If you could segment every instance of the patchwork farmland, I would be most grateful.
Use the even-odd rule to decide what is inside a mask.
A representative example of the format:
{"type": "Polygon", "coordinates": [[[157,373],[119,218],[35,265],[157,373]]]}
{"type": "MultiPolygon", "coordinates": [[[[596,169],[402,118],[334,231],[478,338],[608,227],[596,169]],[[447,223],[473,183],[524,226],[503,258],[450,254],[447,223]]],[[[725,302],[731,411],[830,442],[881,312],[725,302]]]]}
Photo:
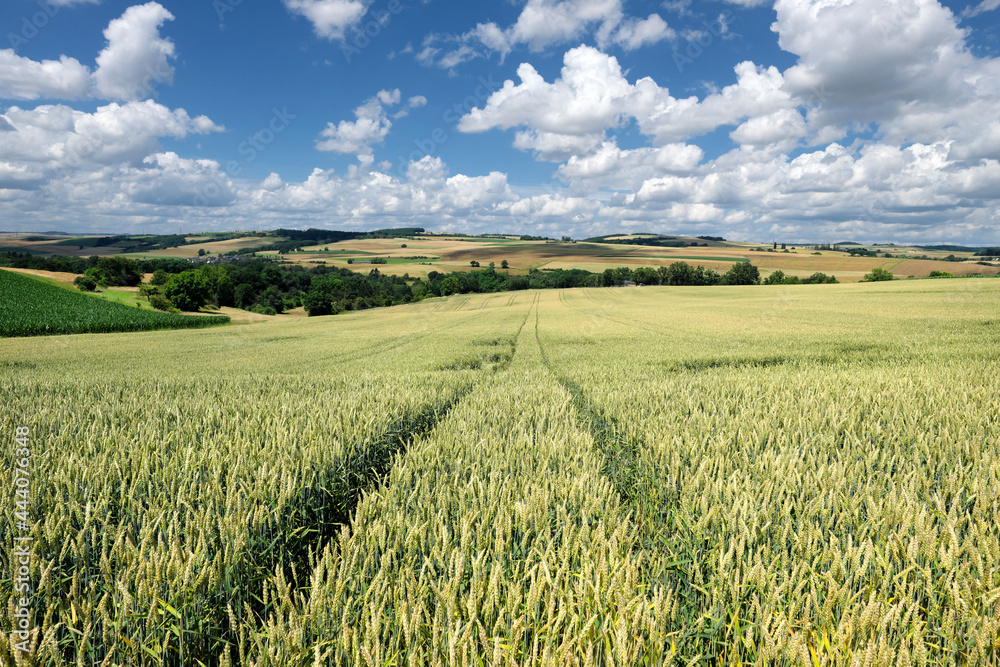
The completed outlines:
{"type": "MultiPolygon", "coordinates": [[[[838,251],[815,251],[810,245],[792,246],[779,251],[770,244],[734,242],[684,236],[661,237],[640,234],[606,237],[591,241],[523,240],[516,236],[474,236],[419,233],[388,238],[359,238],[315,244],[305,242],[290,251],[260,250],[257,254],[291,264],[333,266],[368,273],[372,258],[386,259],[378,268],[383,274],[425,278],[431,272],[470,271],[474,261],[483,267],[508,261],[510,274],[525,274],[533,270],[558,270],[581,269],[594,273],[622,266],[631,268],[668,266],[678,260],[724,273],[735,262],[749,262],[758,267],[763,277],[777,271],[804,279],[818,272],[836,276],[842,282],[857,282],[875,268],[884,268],[900,279],[929,277],[934,271],[960,275],[1000,275],[1000,265],[972,253],[973,249],[945,250],[903,246],[844,246],[838,251]],[[881,256],[851,256],[847,248],[879,251],[881,256]],[[682,247],[661,246],[663,239],[682,247]]],[[[257,249],[288,240],[271,232],[226,232],[222,233],[168,237],[125,237],[111,244],[109,238],[0,235],[2,251],[28,252],[41,256],[104,256],[121,254],[137,259],[173,258],[192,259],[205,252],[210,258],[234,252],[254,253],[257,249]],[[144,240],[157,247],[149,249],[136,249],[144,240]]]]}

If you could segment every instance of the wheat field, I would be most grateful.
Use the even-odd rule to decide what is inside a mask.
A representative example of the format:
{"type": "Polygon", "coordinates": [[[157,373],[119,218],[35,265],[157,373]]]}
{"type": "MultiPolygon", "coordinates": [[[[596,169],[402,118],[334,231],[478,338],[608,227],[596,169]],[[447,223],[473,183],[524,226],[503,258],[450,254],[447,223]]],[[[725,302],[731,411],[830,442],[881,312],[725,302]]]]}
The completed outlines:
{"type": "Polygon", "coordinates": [[[9,434],[3,453],[6,468],[15,467],[14,429],[31,429],[31,650],[16,650],[14,485],[1,489],[0,660],[11,665],[915,665],[1000,664],[1000,280],[972,279],[822,286],[588,289],[464,296],[340,316],[202,330],[5,340],[0,348],[0,433],[9,434]]]}

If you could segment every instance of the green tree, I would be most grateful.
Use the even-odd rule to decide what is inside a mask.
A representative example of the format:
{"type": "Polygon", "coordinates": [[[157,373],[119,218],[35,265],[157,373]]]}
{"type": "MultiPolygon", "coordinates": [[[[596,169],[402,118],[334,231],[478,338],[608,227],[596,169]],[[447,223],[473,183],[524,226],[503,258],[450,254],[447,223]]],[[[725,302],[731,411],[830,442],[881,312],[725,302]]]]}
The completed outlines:
{"type": "Polygon", "coordinates": [[[525,276],[514,276],[507,281],[507,289],[512,290],[527,290],[530,286],[530,280],[525,276]]]}
{"type": "Polygon", "coordinates": [[[419,279],[411,286],[411,292],[413,299],[418,301],[431,295],[427,285],[419,279]]]}
{"type": "Polygon", "coordinates": [[[889,281],[894,280],[893,274],[889,271],[881,267],[877,267],[863,277],[862,282],[870,282],[889,281]]]}
{"type": "Polygon", "coordinates": [[[201,257],[205,255],[206,253],[207,252],[203,249],[199,249],[198,252],[198,256],[201,257]]]}
{"type": "Polygon", "coordinates": [[[256,300],[256,297],[253,286],[247,283],[241,283],[234,289],[234,303],[237,308],[245,309],[249,309],[256,300]]]}
{"type": "Polygon", "coordinates": [[[146,297],[148,302],[151,296],[155,295],[160,293],[159,288],[155,285],[144,283],[139,286],[139,294],[146,297]]]}
{"type": "Polygon", "coordinates": [[[681,286],[694,285],[698,284],[695,275],[695,271],[688,263],[679,261],[671,264],[666,270],[666,279],[663,283],[674,286],[681,286]]]}
{"type": "Polygon", "coordinates": [[[162,269],[158,269],[153,272],[154,273],[149,283],[155,286],[161,286],[166,284],[171,275],[162,269]]]}
{"type": "Polygon", "coordinates": [[[98,285],[96,280],[92,276],[84,274],[84,275],[79,276],[74,280],[74,284],[82,291],[92,292],[96,290],[98,285]]]}
{"type": "Polygon", "coordinates": [[[142,280],[142,274],[137,261],[124,257],[113,256],[111,257],[103,257],[99,259],[95,268],[104,276],[104,284],[111,286],[126,286],[133,287],[139,285],[142,280]]]}
{"type": "Polygon", "coordinates": [[[656,270],[650,267],[640,267],[633,271],[633,280],[639,284],[648,285],[655,285],[660,281],[656,270]]]}
{"type": "Polygon", "coordinates": [[[303,304],[309,316],[319,316],[335,314],[334,307],[334,300],[331,293],[319,287],[315,287],[308,291],[303,299],[303,304]]]}
{"type": "Polygon", "coordinates": [[[787,276],[780,270],[776,270],[765,279],[762,284],[769,285],[781,284],[782,285],[805,284],[813,284],[834,283],[838,282],[835,277],[818,272],[805,279],[801,279],[797,276],[787,276]]]}
{"type": "Polygon", "coordinates": [[[149,299],[151,304],[156,310],[165,311],[169,311],[174,309],[172,302],[167,297],[162,294],[157,293],[150,296],[149,299]]]}
{"type": "Polygon", "coordinates": [[[234,296],[234,288],[230,274],[220,265],[202,267],[200,270],[208,281],[211,292],[209,303],[219,306],[226,306],[230,307],[235,305],[234,296]]]}
{"type": "Polygon", "coordinates": [[[164,295],[179,309],[183,311],[198,311],[207,303],[212,294],[209,282],[202,272],[195,270],[191,270],[172,276],[164,287],[164,295]]]}
{"type": "Polygon", "coordinates": [[[810,284],[837,284],[839,282],[835,276],[826,274],[821,272],[816,272],[802,282],[810,284]]]}
{"type": "Polygon", "coordinates": [[[766,285],[770,285],[781,284],[785,277],[784,272],[780,270],[776,270],[771,274],[764,279],[763,284],[766,285]]]}
{"type": "Polygon", "coordinates": [[[215,293],[214,301],[217,305],[222,306],[231,307],[235,305],[234,296],[234,289],[232,281],[229,274],[221,273],[211,282],[211,286],[215,293]]]}
{"type": "Polygon", "coordinates": [[[712,269],[706,269],[699,265],[695,271],[695,285],[705,285],[709,286],[723,284],[723,276],[712,269]]]}
{"type": "Polygon", "coordinates": [[[505,258],[501,263],[501,268],[503,269],[507,269],[509,268],[509,264],[507,260],[505,258]]]}
{"type": "Polygon", "coordinates": [[[455,275],[449,275],[442,281],[441,290],[442,294],[446,296],[460,291],[461,285],[455,275]]]}
{"type": "Polygon", "coordinates": [[[107,274],[99,268],[97,266],[86,269],[84,275],[95,283],[95,289],[97,287],[104,288],[108,286],[110,280],[107,274]]]}
{"type": "Polygon", "coordinates": [[[257,300],[259,304],[272,309],[277,313],[283,313],[285,306],[284,296],[276,285],[271,285],[259,296],[257,300]]]}
{"type": "Polygon", "coordinates": [[[723,283],[729,285],[750,285],[759,284],[760,280],[759,270],[756,266],[749,262],[738,262],[732,266],[723,278],[723,283]]]}

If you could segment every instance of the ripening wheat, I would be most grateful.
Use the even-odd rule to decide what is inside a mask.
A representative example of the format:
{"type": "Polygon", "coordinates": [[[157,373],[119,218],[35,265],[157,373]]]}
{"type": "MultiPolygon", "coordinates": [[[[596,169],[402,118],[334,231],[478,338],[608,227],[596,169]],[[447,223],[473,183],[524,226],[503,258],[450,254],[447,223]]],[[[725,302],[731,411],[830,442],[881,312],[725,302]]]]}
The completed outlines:
{"type": "MultiPolygon", "coordinates": [[[[855,665],[998,664],[1000,638],[1000,280],[958,280],[831,286],[597,289],[472,296],[326,318],[211,330],[8,341],[0,352],[1,433],[30,426],[33,445],[33,653],[15,656],[19,664],[446,665],[657,665],[668,664],[855,665]]],[[[0,567],[11,572],[11,512],[0,513],[0,567]]],[[[14,621],[10,574],[0,576],[4,629],[14,621]]],[[[15,662],[10,634],[0,635],[0,660],[15,662]]],[[[13,489],[3,486],[0,507],[14,507],[13,489]]]]}

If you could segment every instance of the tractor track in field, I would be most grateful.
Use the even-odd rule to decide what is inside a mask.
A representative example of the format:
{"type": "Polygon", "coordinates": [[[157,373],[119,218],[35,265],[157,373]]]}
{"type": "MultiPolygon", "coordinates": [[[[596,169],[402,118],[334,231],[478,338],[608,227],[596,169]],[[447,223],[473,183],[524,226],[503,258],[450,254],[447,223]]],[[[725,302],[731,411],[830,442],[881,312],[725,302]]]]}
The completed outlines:
{"type": "Polygon", "coordinates": [[[638,538],[631,548],[633,555],[638,558],[643,580],[651,585],[661,585],[669,576],[678,582],[677,591],[683,598],[693,598],[700,594],[691,584],[690,559],[674,559],[664,565],[657,565],[651,554],[664,551],[673,552],[673,545],[655,528],[668,523],[680,499],[681,489],[679,477],[676,487],[663,489],[642,463],[640,444],[622,435],[617,422],[605,414],[576,382],[560,374],[554,369],[542,343],[538,323],[538,314],[536,308],[535,335],[544,364],[554,378],[570,396],[576,417],[577,428],[589,434],[602,461],[601,472],[607,479],[638,527],[638,538]],[[661,491],[659,502],[650,503],[650,492],[655,489],[661,491]]]}
{"type": "MultiPolygon", "coordinates": [[[[427,407],[401,418],[388,427],[382,434],[360,445],[357,450],[362,454],[348,466],[360,472],[349,478],[350,497],[348,501],[338,513],[334,522],[338,527],[349,523],[358,503],[365,492],[377,487],[385,481],[397,457],[402,454],[417,440],[426,436],[469,394],[482,383],[487,381],[487,376],[503,372],[508,368],[516,353],[517,341],[530,315],[530,308],[510,344],[510,352],[501,359],[488,371],[481,374],[443,402],[427,407]]],[[[464,324],[460,321],[444,329],[450,329],[464,324]]]]}
{"type": "MultiPolygon", "coordinates": [[[[251,573],[272,573],[280,567],[290,581],[307,582],[311,571],[312,560],[354,520],[358,505],[365,496],[375,492],[387,481],[394,466],[414,443],[428,436],[463,400],[492,375],[506,370],[516,353],[517,341],[532,312],[529,308],[516,334],[510,342],[511,351],[489,370],[484,372],[444,400],[399,417],[379,434],[360,442],[355,449],[356,454],[339,463],[334,469],[324,470],[319,477],[320,482],[306,491],[304,500],[296,506],[312,508],[289,523],[292,527],[285,535],[282,548],[269,550],[283,555],[281,559],[264,562],[247,562],[248,580],[260,579],[251,573]]],[[[222,628],[227,620],[225,607],[216,611],[222,628]]],[[[235,645],[235,636],[222,636],[221,640],[231,646],[235,645]]],[[[427,335],[443,330],[439,328],[423,333],[427,335]]],[[[253,610],[258,618],[262,618],[261,610],[253,610]]],[[[458,322],[445,329],[450,329],[463,324],[458,322]]]]}
{"type": "MultiPolygon", "coordinates": [[[[542,342],[538,324],[538,312],[536,308],[535,335],[544,364],[554,378],[570,396],[577,416],[577,427],[591,436],[603,462],[601,471],[609,480],[621,500],[644,520],[652,517],[644,516],[652,511],[650,507],[643,507],[642,500],[647,497],[647,488],[654,482],[646,472],[641,462],[641,452],[638,444],[622,436],[617,422],[600,410],[579,384],[561,374],[554,368],[542,342]]],[[[658,507],[654,513],[662,517],[670,509],[666,507],[658,507]]],[[[680,492],[678,487],[672,501],[676,502],[680,492]]]]}
{"type": "MultiPolygon", "coordinates": [[[[502,372],[508,368],[516,353],[517,341],[531,313],[529,309],[516,333],[510,342],[511,351],[496,362],[490,370],[484,372],[443,401],[399,418],[378,435],[359,444],[356,450],[359,454],[343,463],[344,471],[334,475],[334,479],[341,480],[344,491],[342,495],[346,499],[320,522],[333,528],[332,534],[322,536],[327,539],[336,535],[336,530],[350,522],[358,503],[364,494],[384,483],[396,459],[418,440],[428,435],[462,400],[482,383],[488,381],[488,376],[502,372]]],[[[450,329],[464,324],[460,321],[443,329],[450,329]]],[[[331,495],[328,489],[323,488],[321,492],[331,495]]],[[[432,331],[438,332],[441,328],[432,331]]]]}
{"type": "Polygon", "coordinates": [[[577,427],[590,434],[604,462],[602,473],[609,478],[621,499],[632,506],[635,495],[634,482],[639,475],[638,448],[619,437],[615,422],[606,419],[595,406],[578,384],[563,376],[554,369],[542,343],[539,330],[538,313],[536,308],[535,315],[535,336],[544,364],[554,378],[570,396],[577,416],[577,427]]]}
{"type": "MultiPolygon", "coordinates": [[[[397,419],[380,434],[358,444],[357,455],[346,460],[334,471],[329,471],[325,478],[332,479],[333,485],[324,484],[313,492],[320,496],[339,496],[338,502],[327,512],[325,502],[305,503],[308,507],[318,506],[324,508],[324,514],[302,524],[316,523],[315,536],[309,539],[309,543],[287,549],[299,556],[293,562],[304,561],[309,546],[317,543],[324,544],[335,537],[338,531],[350,522],[362,497],[384,483],[397,459],[418,440],[428,435],[463,400],[482,383],[488,381],[487,375],[497,374],[507,369],[516,353],[517,341],[530,315],[529,309],[516,334],[510,342],[511,350],[488,371],[481,374],[443,401],[420,409],[397,419]]],[[[449,329],[462,323],[458,322],[449,329]]]]}
{"type": "MultiPolygon", "coordinates": [[[[429,434],[478,384],[477,380],[466,385],[444,400],[399,417],[378,434],[361,441],[355,449],[355,454],[318,473],[316,483],[303,491],[299,502],[290,510],[297,513],[291,520],[278,522],[288,526],[287,530],[273,539],[279,544],[271,543],[261,550],[268,554],[282,554],[256,559],[252,545],[232,576],[254,588],[263,588],[279,568],[290,582],[299,587],[309,581],[314,558],[350,524],[361,498],[382,486],[399,456],[417,441],[429,434]]],[[[206,615],[215,619],[214,626],[220,629],[215,654],[202,656],[201,664],[214,666],[219,664],[219,652],[231,653],[239,643],[235,630],[230,626],[231,610],[226,599],[218,598],[214,607],[206,611],[206,615]]],[[[258,629],[263,629],[267,611],[258,590],[245,610],[258,620],[258,629]]]]}

